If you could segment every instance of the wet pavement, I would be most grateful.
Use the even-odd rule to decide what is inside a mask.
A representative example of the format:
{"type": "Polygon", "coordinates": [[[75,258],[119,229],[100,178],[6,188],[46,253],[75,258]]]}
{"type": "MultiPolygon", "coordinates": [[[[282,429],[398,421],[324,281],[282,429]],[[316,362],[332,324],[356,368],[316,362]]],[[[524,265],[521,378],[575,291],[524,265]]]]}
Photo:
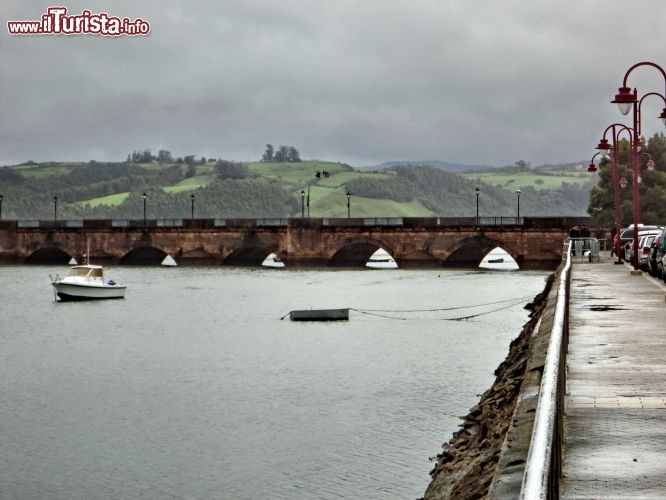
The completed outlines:
{"type": "Polygon", "coordinates": [[[662,281],[651,277],[646,273],[638,274],[626,265],[615,264],[606,253],[598,263],[574,263],[572,273],[570,310],[570,334],[567,361],[567,394],[565,406],[565,438],[562,461],[563,477],[560,483],[560,497],[564,499],[666,499],[666,287],[662,281]]]}

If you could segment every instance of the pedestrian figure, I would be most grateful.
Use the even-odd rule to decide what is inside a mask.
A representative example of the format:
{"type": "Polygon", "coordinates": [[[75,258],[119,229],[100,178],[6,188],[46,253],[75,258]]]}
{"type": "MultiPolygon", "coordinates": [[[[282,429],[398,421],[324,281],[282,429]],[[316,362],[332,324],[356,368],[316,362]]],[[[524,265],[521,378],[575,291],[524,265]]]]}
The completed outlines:
{"type": "Polygon", "coordinates": [[[588,228],[584,225],[583,225],[580,231],[580,237],[583,238],[583,248],[588,250],[589,246],[589,239],[591,235],[591,234],[588,228]]]}

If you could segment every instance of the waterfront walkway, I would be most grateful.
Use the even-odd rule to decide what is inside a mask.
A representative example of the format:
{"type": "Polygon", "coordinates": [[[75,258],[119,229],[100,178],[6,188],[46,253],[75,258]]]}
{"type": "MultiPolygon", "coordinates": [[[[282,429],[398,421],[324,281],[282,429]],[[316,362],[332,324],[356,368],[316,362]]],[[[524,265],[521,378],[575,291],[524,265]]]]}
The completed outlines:
{"type": "Polygon", "coordinates": [[[666,290],[663,282],[647,275],[635,275],[627,265],[617,265],[605,251],[599,263],[574,263],[572,272],[569,323],[570,334],[567,361],[567,394],[565,404],[563,459],[563,477],[560,483],[560,497],[566,499],[612,499],[666,498],[666,290]]]}

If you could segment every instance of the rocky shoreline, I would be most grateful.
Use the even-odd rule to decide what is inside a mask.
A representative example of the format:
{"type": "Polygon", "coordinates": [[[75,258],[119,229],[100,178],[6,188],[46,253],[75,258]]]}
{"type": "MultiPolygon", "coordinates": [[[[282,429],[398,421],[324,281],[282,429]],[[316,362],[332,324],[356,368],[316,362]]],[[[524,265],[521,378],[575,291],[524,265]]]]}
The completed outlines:
{"type": "MultiPolygon", "coordinates": [[[[432,480],[421,500],[447,500],[482,499],[488,497],[512,423],[526,374],[533,364],[530,359],[535,331],[549,303],[548,297],[553,287],[556,275],[552,274],[548,279],[544,290],[525,308],[530,310],[530,318],[523,327],[520,334],[511,343],[508,355],[495,371],[496,381],[481,397],[479,403],[470,409],[459,430],[455,432],[450,440],[442,445],[443,450],[436,458],[437,464],[431,472],[432,480]]],[[[509,466],[525,462],[513,459],[508,462],[509,466]]]]}

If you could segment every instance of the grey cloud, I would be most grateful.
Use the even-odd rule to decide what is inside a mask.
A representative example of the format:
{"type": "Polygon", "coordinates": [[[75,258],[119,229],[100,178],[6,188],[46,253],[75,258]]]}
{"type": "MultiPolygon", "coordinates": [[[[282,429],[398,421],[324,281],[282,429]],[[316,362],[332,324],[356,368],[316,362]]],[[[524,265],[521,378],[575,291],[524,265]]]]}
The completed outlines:
{"type": "MultiPolygon", "coordinates": [[[[645,59],[663,64],[664,41],[657,35],[666,20],[661,0],[642,0],[633,10],[641,29],[628,29],[624,6],[584,0],[567,0],[554,4],[482,0],[474,2],[431,0],[271,0],[129,1],[76,0],[65,3],[72,14],[86,9],[151,22],[151,35],[134,37],[0,35],[0,165],[27,160],[122,160],[133,148],[168,148],[176,155],[197,154],[240,160],[257,160],[267,142],[296,145],[305,158],[331,159],[364,165],[397,159],[432,159],[501,165],[524,159],[534,164],[588,159],[605,126],[621,118],[610,102],[628,66],[645,59]]],[[[3,21],[39,19],[52,2],[7,0],[0,8],[3,21]]],[[[631,85],[660,92],[664,84],[660,75],[647,69],[632,77],[631,85]]],[[[664,129],[651,116],[660,114],[661,102],[647,102],[643,130],[647,136],[664,129]]]]}

